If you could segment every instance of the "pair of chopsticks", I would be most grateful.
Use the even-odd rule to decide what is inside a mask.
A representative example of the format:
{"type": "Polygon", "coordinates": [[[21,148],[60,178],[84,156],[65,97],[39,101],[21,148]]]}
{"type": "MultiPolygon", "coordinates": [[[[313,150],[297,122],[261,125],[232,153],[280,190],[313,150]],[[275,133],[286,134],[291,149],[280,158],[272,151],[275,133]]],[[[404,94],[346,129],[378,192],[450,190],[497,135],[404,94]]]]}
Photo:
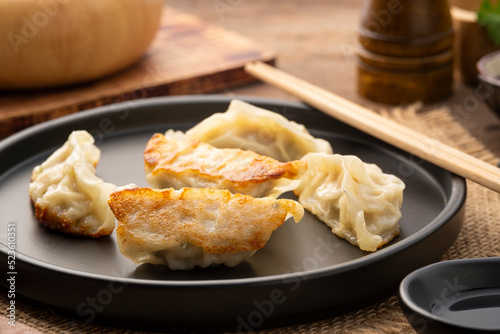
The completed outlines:
{"type": "Polygon", "coordinates": [[[465,178],[475,182],[500,193],[500,169],[496,167],[416,131],[384,117],[370,110],[355,103],[264,63],[258,61],[245,64],[245,71],[262,81],[279,88],[295,96],[304,102],[337,119],[377,138],[465,178]]]}

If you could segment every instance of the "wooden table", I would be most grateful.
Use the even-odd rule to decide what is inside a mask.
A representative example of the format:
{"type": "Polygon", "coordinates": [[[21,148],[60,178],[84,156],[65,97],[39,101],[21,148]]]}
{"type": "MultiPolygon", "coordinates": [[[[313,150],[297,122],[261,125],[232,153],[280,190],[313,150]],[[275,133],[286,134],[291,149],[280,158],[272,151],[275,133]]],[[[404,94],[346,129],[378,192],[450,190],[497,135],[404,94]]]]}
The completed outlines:
{"type": "MultiPolygon", "coordinates": [[[[357,92],[356,57],[355,52],[359,17],[363,0],[336,0],[332,1],[320,0],[309,1],[306,6],[302,1],[297,0],[281,1],[270,3],[263,1],[238,1],[220,0],[207,2],[191,0],[192,1],[167,1],[168,4],[180,10],[191,13],[210,23],[244,35],[275,51],[277,55],[276,66],[294,75],[367,107],[377,110],[395,107],[372,102],[361,97],[357,92]]],[[[447,99],[427,107],[431,108],[441,105],[445,105],[451,108],[451,112],[459,119],[467,119],[462,124],[496,153],[500,152],[500,143],[497,128],[499,124],[497,119],[480,99],[476,98],[475,87],[470,87],[455,80],[453,95],[447,99]]],[[[229,88],[223,91],[227,94],[238,94],[290,99],[294,98],[272,87],[262,84],[256,84],[236,89],[229,88]]]]}
{"type": "MultiPolygon", "coordinates": [[[[425,107],[415,113],[393,112],[394,106],[383,105],[366,100],[359,96],[356,90],[356,58],[354,52],[357,24],[363,0],[323,0],[301,1],[297,0],[265,1],[221,0],[207,1],[195,0],[171,1],[165,3],[178,10],[193,14],[210,24],[240,34],[260,43],[277,53],[277,67],[349,99],[380,112],[386,110],[388,115],[477,156],[496,164],[496,157],[500,156],[500,123],[475,93],[475,88],[455,82],[453,97],[425,107]],[[447,107],[446,115],[433,111],[439,107],[447,107]]],[[[498,194],[468,182],[468,201],[463,233],[443,259],[489,256],[500,256],[500,226],[496,223],[499,219],[500,201],[498,194]]],[[[393,296],[366,308],[314,323],[280,329],[264,331],[268,333],[415,333],[399,310],[397,299],[393,296]]],[[[43,309],[31,308],[29,312],[34,317],[22,321],[30,327],[18,327],[19,333],[29,332],[60,333],[79,331],[85,333],[125,333],[117,330],[79,323],[72,320],[49,314],[43,309]]],[[[239,87],[229,86],[220,88],[219,93],[230,95],[246,95],[294,100],[294,98],[277,89],[261,83],[257,83],[239,87]]],[[[5,318],[0,318],[0,330],[5,323],[5,318]]]]}

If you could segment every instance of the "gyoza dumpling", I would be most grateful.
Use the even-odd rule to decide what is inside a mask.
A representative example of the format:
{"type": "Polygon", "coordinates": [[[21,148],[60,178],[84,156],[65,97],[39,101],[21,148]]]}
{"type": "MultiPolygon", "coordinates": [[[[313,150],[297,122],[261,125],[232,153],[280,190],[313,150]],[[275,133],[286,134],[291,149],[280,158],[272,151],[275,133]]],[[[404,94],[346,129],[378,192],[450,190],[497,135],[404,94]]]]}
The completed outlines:
{"type": "Polygon", "coordinates": [[[247,259],[266,244],[274,230],[280,226],[291,214],[298,223],[304,214],[302,206],[296,201],[285,199],[259,198],[238,194],[232,194],[228,191],[206,188],[160,189],[142,188],[124,188],[111,194],[109,204],[118,221],[117,240],[121,253],[137,263],[167,264],[170,269],[190,269],[196,266],[204,267],[222,264],[232,267],[247,259]]]}
{"type": "Polygon", "coordinates": [[[301,159],[306,153],[315,152],[332,153],[332,146],[325,140],[313,137],[304,126],[288,119],[277,113],[266,110],[238,100],[232,100],[226,113],[217,113],[207,118],[186,132],[187,136],[212,145],[219,148],[239,148],[245,150],[251,150],[262,155],[268,156],[280,161],[289,161],[301,159]]]}
{"type": "Polygon", "coordinates": [[[376,165],[364,163],[357,156],[346,156],[315,153],[305,155],[302,160],[308,162],[308,170],[301,180],[300,184],[294,191],[303,206],[332,228],[332,232],[366,251],[374,251],[394,238],[400,232],[399,221],[401,214],[400,208],[403,198],[404,183],[394,175],[386,174],[376,165]]]}
{"type": "Polygon", "coordinates": [[[93,137],[87,131],[73,131],[68,139],[61,148],[57,149],[47,160],[33,169],[28,193],[35,208],[35,216],[41,223],[51,229],[81,236],[99,237],[110,234],[115,226],[115,219],[107,204],[109,194],[115,190],[116,186],[105,182],[95,175],[95,169],[100,157],[100,150],[95,146],[93,137]]]}
{"type": "Polygon", "coordinates": [[[165,135],[155,134],[147,144],[144,155],[147,182],[154,188],[165,188],[172,187],[179,190],[181,187],[226,189],[232,192],[250,195],[255,197],[270,196],[277,197],[284,192],[293,189],[299,183],[298,178],[307,170],[307,163],[302,161],[294,161],[283,163],[269,157],[260,155],[252,151],[246,151],[238,149],[220,149],[194,139],[189,138],[181,132],[169,130],[165,135]],[[293,184],[293,180],[298,180],[293,184]]]}

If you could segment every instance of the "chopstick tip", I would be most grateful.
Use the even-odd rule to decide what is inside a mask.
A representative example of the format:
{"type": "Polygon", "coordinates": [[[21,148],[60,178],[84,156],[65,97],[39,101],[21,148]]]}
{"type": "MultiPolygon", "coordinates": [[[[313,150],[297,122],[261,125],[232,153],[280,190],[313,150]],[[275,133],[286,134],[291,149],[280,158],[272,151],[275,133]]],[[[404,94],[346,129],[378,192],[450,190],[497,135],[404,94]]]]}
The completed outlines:
{"type": "Polygon", "coordinates": [[[246,63],[245,62],[244,69],[247,70],[253,67],[257,66],[263,62],[260,61],[250,61],[246,63]]]}

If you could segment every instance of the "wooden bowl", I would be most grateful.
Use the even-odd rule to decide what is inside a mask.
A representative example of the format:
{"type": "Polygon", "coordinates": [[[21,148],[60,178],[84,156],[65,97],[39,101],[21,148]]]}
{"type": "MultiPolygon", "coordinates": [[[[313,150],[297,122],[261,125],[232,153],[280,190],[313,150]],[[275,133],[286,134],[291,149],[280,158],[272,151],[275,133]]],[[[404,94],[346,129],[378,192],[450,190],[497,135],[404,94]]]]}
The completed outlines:
{"type": "Polygon", "coordinates": [[[159,26],[164,0],[96,0],[76,1],[58,0],[50,1],[28,0],[0,0],[0,7],[0,67],[0,90],[28,89],[68,85],[94,80],[109,75],[126,68],[140,59],[150,44],[159,26]]]}

